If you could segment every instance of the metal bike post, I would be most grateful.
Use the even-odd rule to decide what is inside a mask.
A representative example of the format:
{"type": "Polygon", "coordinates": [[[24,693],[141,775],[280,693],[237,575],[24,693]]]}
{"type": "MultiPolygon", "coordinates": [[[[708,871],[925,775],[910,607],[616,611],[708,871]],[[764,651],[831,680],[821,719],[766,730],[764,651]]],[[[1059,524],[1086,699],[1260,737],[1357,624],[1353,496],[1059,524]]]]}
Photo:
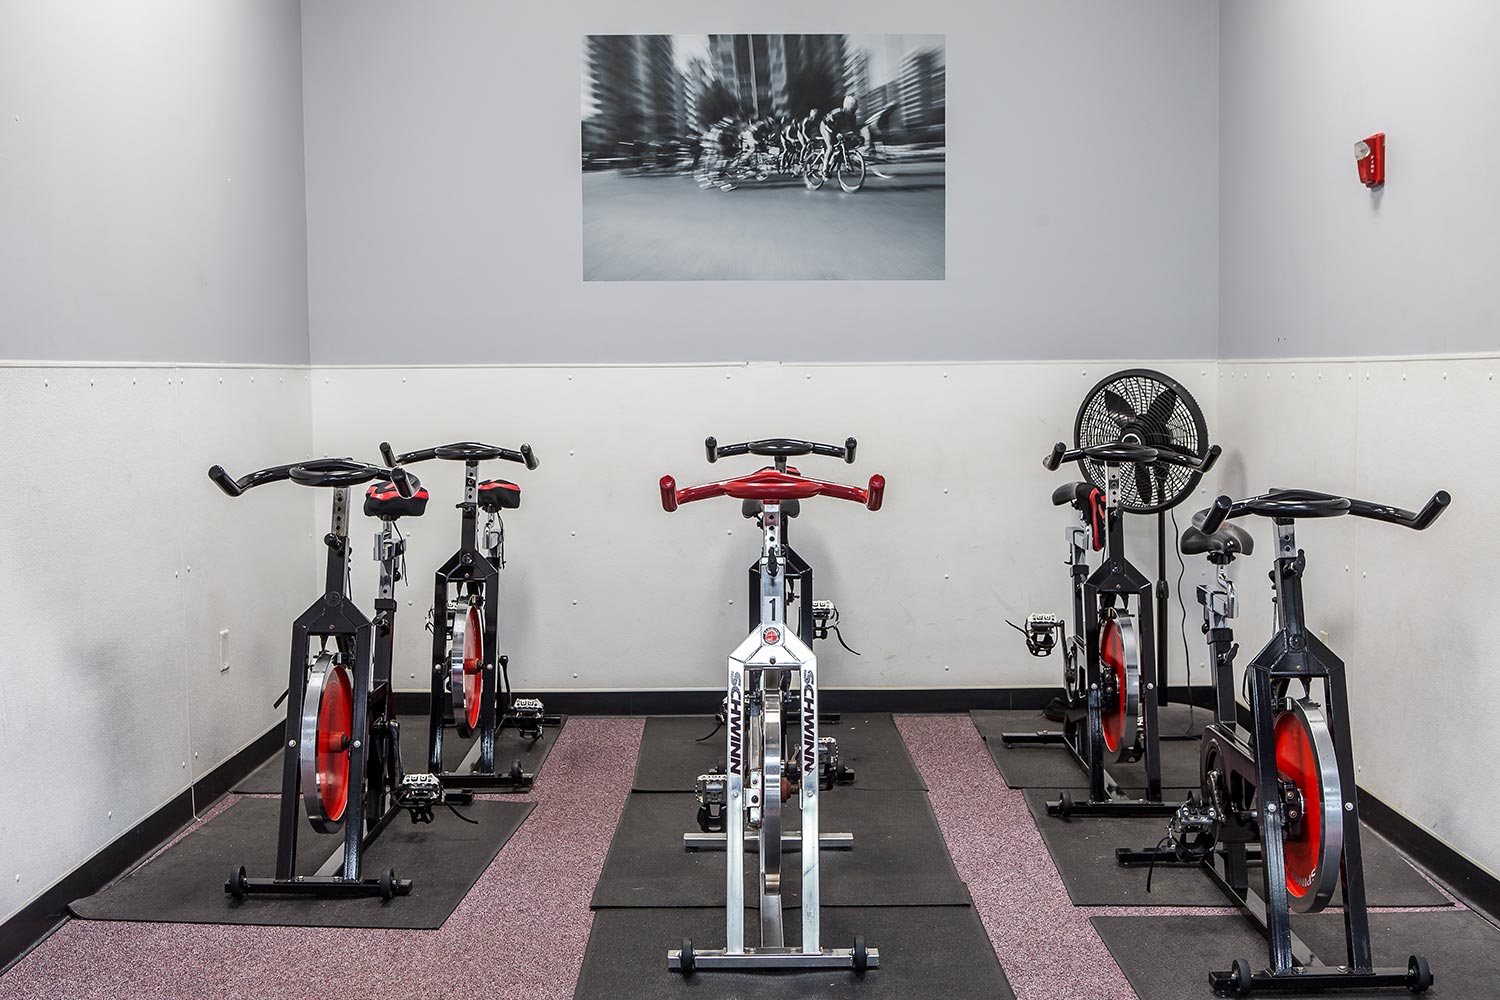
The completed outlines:
{"type": "Polygon", "coordinates": [[[744,747],[744,671],[741,663],[731,656],[728,661],[726,725],[726,766],[728,805],[725,816],[727,868],[726,899],[726,951],[731,954],[744,954],[744,847],[745,801],[743,753],[744,747]]]}
{"type": "Polygon", "coordinates": [[[816,655],[811,655],[804,662],[801,671],[801,749],[800,760],[802,843],[802,937],[801,950],[805,953],[821,952],[820,929],[820,845],[818,760],[819,734],[816,655]]]}

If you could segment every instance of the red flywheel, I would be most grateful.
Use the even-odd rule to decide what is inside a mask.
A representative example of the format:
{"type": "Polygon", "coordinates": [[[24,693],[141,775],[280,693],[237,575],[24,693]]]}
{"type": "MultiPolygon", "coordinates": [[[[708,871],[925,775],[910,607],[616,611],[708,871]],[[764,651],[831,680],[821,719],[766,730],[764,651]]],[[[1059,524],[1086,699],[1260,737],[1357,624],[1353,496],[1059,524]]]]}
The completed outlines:
{"type": "Polygon", "coordinates": [[[299,752],[303,798],[309,820],[314,829],[326,833],[335,832],[341,827],[349,799],[350,785],[349,749],[353,741],[353,691],[349,672],[344,665],[335,663],[332,653],[325,651],[319,655],[310,672],[304,697],[299,752]]]}
{"type": "Polygon", "coordinates": [[[1278,774],[1296,790],[1278,804],[1283,814],[1283,841],[1285,878],[1292,908],[1300,912],[1317,912],[1329,903],[1340,879],[1344,826],[1343,796],[1331,734],[1319,705],[1302,699],[1277,716],[1274,727],[1275,756],[1278,774]]]}
{"type": "Polygon", "coordinates": [[[466,611],[455,615],[453,630],[453,642],[449,653],[450,687],[454,714],[462,736],[468,737],[478,727],[483,690],[483,675],[482,666],[484,655],[482,623],[479,605],[468,605],[466,611]]]}
{"type": "Polygon", "coordinates": [[[1107,750],[1122,760],[1135,759],[1140,717],[1140,665],[1138,636],[1132,617],[1122,614],[1104,621],[1101,626],[1099,645],[1102,673],[1113,681],[1113,692],[1106,695],[1101,717],[1104,742],[1107,750]]]}

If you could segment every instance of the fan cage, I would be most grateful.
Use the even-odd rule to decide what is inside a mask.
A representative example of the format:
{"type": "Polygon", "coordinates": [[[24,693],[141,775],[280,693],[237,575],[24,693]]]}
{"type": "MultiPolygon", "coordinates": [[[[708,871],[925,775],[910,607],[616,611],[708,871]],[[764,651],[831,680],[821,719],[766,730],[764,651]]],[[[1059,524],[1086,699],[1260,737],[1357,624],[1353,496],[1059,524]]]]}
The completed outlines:
{"type": "MultiPolygon", "coordinates": [[[[1113,374],[1096,385],[1079,408],[1074,437],[1079,448],[1129,441],[1155,447],[1169,447],[1203,459],[1208,449],[1207,428],[1200,406],[1184,386],[1162,373],[1146,369],[1132,369],[1113,374]]],[[[1190,496],[1202,475],[1181,465],[1159,462],[1150,464],[1120,463],[1116,501],[1122,510],[1141,515],[1172,509],[1190,496]]],[[[1108,471],[1104,462],[1080,458],[1079,465],[1084,478],[1094,486],[1104,490],[1108,471]]]]}

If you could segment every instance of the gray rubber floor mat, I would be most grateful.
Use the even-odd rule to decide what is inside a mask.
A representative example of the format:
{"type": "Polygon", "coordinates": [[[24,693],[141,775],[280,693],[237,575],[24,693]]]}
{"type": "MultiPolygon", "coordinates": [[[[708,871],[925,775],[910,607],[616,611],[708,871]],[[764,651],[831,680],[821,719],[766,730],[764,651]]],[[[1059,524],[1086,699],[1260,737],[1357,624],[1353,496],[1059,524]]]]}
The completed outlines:
{"type": "MultiPolygon", "coordinates": [[[[1009,788],[1087,789],[1090,780],[1069,749],[1061,745],[1006,745],[1000,736],[1005,733],[1061,732],[1062,726],[1047,719],[1038,711],[1008,711],[976,710],[969,714],[1009,788]]],[[[1190,789],[1199,786],[1200,748],[1197,739],[1164,739],[1160,742],[1162,789],[1190,789]]],[[[1208,709],[1197,708],[1191,718],[1187,706],[1172,705],[1161,709],[1161,727],[1163,735],[1195,733],[1212,717],[1208,709]]],[[[1128,764],[1110,763],[1108,771],[1127,793],[1135,796],[1144,795],[1145,781],[1144,761],[1128,764]]]]}
{"type": "MultiPolygon", "coordinates": [[[[721,908],[600,910],[596,914],[574,995],[575,1000],[673,1000],[690,997],[731,997],[740,1000],[911,1000],[926,998],[950,1000],[1015,1000],[1013,993],[977,913],[969,906],[912,908],[831,908],[821,911],[823,946],[850,948],[857,933],[879,952],[880,966],[859,976],[851,971],[756,973],[698,971],[689,977],[666,969],[666,951],[690,937],[698,951],[724,945],[724,913],[721,908]]],[[[800,935],[800,911],[790,910],[786,918],[794,940],[800,935]]],[[[759,925],[747,921],[747,942],[759,925]]]]}
{"type": "MultiPolygon", "coordinates": [[[[1024,796],[1074,905],[1189,906],[1225,906],[1227,899],[1214,882],[1199,868],[1157,867],[1152,874],[1150,893],[1146,892],[1147,868],[1122,868],[1116,862],[1116,847],[1147,849],[1160,843],[1168,822],[1166,817],[1075,817],[1066,821],[1046,815],[1045,802],[1055,795],[1039,790],[1028,790],[1024,796]]],[[[1451,901],[1406,861],[1397,848],[1364,825],[1361,840],[1369,906],[1448,906],[1451,901]]],[[[1259,866],[1253,867],[1254,879],[1259,879],[1259,866]]]]}
{"type": "MultiPolygon", "coordinates": [[[[821,865],[823,906],[961,905],[970,903],[968,891],[955,869],[924,791],[874,791],[841,787],[820,796],[820,823],[823,832],[852,832],[856,840],[853,850],[824,850],[821,865]]],[[[696,830],[696,799],[691,793],[632,793],[628,798],[592,900],[593,907],[684,907],[724,905],[726,864],[723,851],[687,851],[682,845],[682,834],[696,830]]],[[[787,854],[789,907],[800,898],[800,853],[787,854]]],[[[756,854],[747,850],[747,899],[757,899],[756,854]]]]}
{"type": "MultiPolygon", "coordinates": [[[[633,786],[634,791],[671,792],[692,791],[697,776],[719,766],[725,759],[725,733],[712,716],[665,716],[647,718],[633,786]]],[[[855,771],[855,788],[890,790],[923,790],[927,789],[890,714],[882,713],[863,714],[843,713],[838,724],[822,724],[821,735],[837,738],[842,763],[855,771]]]]}
{"type": "MultiPolygon", "coordinates": [[[[1141,1000],[1208,1000],[1213,997],[1208,978],[1209,971],[1228,971],[1236,957],[1248,960],[1256,972],[1268,965],[1267,945],[1257,926],[1244,916],[1178,915],[1170,916],[1096,916],[1090,920],[1141,1000]]],[[[1435,985],[1424,996],[1437,1000],[1491,1000],[1500,988],[1500,931],[1471,911],[1452,910],[1435,912],[1377,912],[1369,914],[1374,963],[1378,966],[1405,968],[1411,953],[1420,954],[1428,960],[1435,985]]],[[[1325,963],[1342,964],[1347,960],[1342,917],[1327,913],[1293,918],[1293,929],[1325,963]]],[[[1340,990],[1335,993],[1279,992],[1265,994],[1281,998],[1339,997],[1354,1000],[1386,1000],[1410,994],[1398,989],[1340,990]]]]}
{"type": "MultiPolygon", "coordinates": [[[[131,874],[98,893],[71,903],[70,912],[83,919],[293,926],[435,929],[441,926],[535,806],[528,802],[479,800],[461,811],[476,823],[466,823],[440,808],[431,824],[415,824],[398,815],[366,851],[363,866],[367,878],[393,867],[398,877],[414,881],[412,893],[386,902],[378,898],[324,899],[256,895],[237,901],[224,892],[224,883],[234,866],[245,865],[253,878],[274,875],[279,799],[248,798],[238,801],[131,874]]],[[[339,836],[314,834],[305,824],[299,832],[299,871],[311,874],[338,846],[339,836]]]]}

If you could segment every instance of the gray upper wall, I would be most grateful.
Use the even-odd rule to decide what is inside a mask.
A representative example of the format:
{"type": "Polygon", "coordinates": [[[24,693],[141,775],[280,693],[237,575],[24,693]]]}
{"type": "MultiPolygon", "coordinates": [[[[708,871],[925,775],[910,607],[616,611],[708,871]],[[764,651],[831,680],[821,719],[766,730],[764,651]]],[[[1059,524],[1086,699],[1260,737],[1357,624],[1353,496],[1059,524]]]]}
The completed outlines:
{"type": "Polygon", "coordinates": [[[420,4],[375,0],[309,0],[302,8],[311,354],[314,363],[577,363],[766,360],[821,361],[1213,357],[1218,342],[1218,5],[1197,0],[1000,0],[873,0],[857,5],[778,0],[735,6],[656,0],[518,4],[483,0],[420,4]],[[768,30],[791,32],[903,31],[946,33],[949,146],[946,282],[582,283],[579,106],[583,37],[588,33],[768,30]]]}
{"type": "Polygon", "coordinates": [[[140,0],[106,4],[94,0],[6,0],[0,4],[0,360],[306,363],[309,354],[301,101],[300,11],[295,0],[140,0]]]}
{"type": "Polygon", "coordinates": [[[1226,0],[1221,9],[1221,358],[1415,355],[1500,350],[1500,325],[1494,289],[1500,269],[1500,189],[1493,178],[1500,149],[1500,63],[1494,56],[1500,33],[1500,5],[1491,0],[1226,0]],[[1354,142],[1379,130],[1387,134],[1388,169],[1385,191],[1372,193],[1357,182],[1354,142]]]}

